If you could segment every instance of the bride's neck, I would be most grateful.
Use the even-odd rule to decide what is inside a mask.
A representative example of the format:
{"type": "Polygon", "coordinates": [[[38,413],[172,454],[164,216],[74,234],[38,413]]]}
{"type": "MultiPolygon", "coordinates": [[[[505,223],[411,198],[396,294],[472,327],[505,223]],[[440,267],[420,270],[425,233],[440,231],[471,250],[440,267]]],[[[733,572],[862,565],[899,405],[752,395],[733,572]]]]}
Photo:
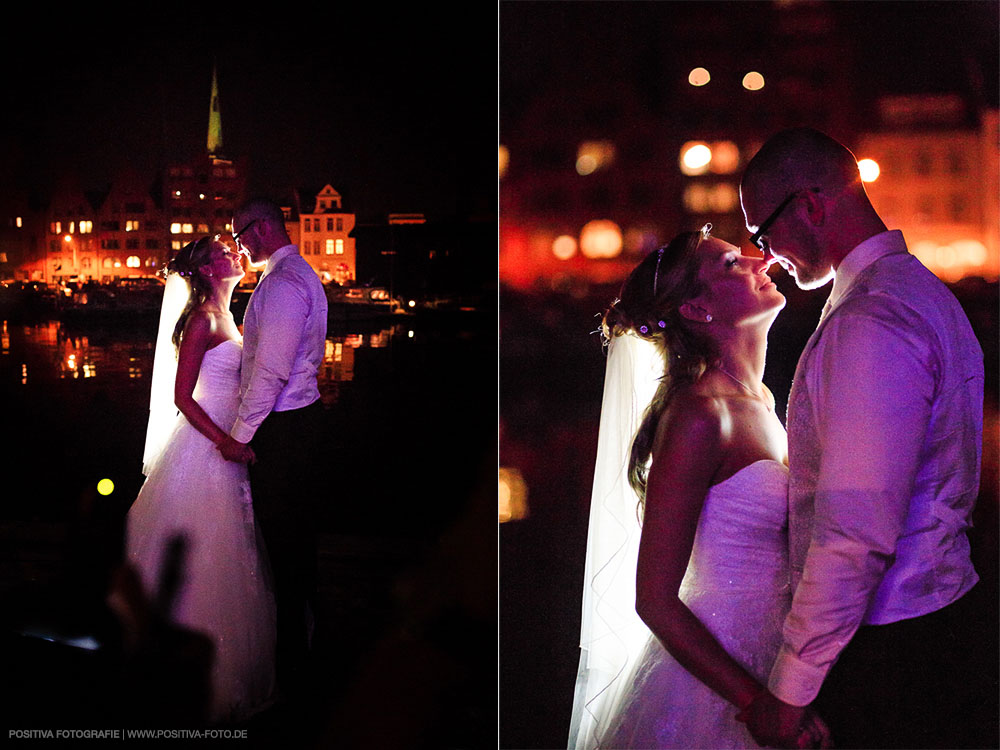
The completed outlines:
{"type": "Polygon", "coordinates": [[[731,374],[747,382],[758,383],[762,382],[766,357],[767,335],[767,328],[741,331],[736,335],[724,341],[719,343],[719,361],[721,366],[731,374]]]}

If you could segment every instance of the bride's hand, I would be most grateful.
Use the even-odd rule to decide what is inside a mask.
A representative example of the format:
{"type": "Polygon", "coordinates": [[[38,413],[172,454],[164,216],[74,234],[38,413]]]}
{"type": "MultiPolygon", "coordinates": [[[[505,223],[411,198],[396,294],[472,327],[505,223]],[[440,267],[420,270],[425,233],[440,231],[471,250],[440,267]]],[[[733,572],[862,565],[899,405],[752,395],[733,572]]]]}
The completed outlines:
{"type": "Polygon", "coordinates": [[[825,723],[814,711],[810,710],[804,717],[797,740],[797,748],[832,748],[833,745],[829,730],[825,723]]]}

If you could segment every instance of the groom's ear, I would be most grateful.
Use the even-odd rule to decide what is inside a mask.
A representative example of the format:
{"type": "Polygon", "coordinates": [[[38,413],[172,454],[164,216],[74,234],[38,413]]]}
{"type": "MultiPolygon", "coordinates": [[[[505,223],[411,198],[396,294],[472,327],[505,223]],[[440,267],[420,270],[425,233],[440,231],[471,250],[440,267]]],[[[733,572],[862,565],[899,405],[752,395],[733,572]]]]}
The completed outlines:
{"type": "Polygon", "coordinates": [[[823,195],[819,192],[814,190],[808,190],[803,193],[802,202],[810,222],[815,226],[822,226],[825,222],[826,208],[823,195]]]}

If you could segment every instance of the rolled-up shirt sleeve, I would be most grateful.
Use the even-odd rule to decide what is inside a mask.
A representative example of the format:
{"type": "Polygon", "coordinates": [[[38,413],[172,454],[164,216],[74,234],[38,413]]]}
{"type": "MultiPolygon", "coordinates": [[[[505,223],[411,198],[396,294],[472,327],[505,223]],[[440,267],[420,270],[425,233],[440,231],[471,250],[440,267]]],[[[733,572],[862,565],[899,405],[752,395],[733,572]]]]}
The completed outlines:
{"type": "Polygon", "coordinates": [[[274,407],[280,393],[290,378],[303,333],[303,323],[310,310],[308,294],[291,279],[275,277],[262,284],[255,293],[261,295],[256,304],[257,342],[250,375],[242,399],[237,419],[230,433],[237,440],[244,443],[249,442],[261,424],[274,407]]]}
{"type": "Polygon", "coordinates": [[[935,358],[928,343],[934,336],[910,311],[894,309],[877,298],[865,297],[851,301],[828,322],[805,375],[821,450],[811,542],[784,629],[784,641],[770,676],[769,687],[778,698],[793,705],[806,705],[814,700],[831,666],[855,633],[894,558],[898,542],[904,530],[922,446],[927,431],[935,389],[935,358]]]}

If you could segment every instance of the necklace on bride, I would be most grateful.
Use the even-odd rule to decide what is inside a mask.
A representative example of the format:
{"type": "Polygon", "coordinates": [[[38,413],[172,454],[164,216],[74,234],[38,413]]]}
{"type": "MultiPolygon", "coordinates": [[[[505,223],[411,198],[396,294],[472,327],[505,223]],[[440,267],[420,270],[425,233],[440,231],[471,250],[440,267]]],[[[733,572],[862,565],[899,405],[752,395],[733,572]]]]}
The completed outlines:
{"type": "Polygon", "coordinates": [[[744,388],[749,393],[756,398],[761,399],[769,412],[773,412],[773,406],[770,399],[765,396],[756,392],[744,382],[730,373],[720,365],[716,364],[716,368],[744,388]]]}

